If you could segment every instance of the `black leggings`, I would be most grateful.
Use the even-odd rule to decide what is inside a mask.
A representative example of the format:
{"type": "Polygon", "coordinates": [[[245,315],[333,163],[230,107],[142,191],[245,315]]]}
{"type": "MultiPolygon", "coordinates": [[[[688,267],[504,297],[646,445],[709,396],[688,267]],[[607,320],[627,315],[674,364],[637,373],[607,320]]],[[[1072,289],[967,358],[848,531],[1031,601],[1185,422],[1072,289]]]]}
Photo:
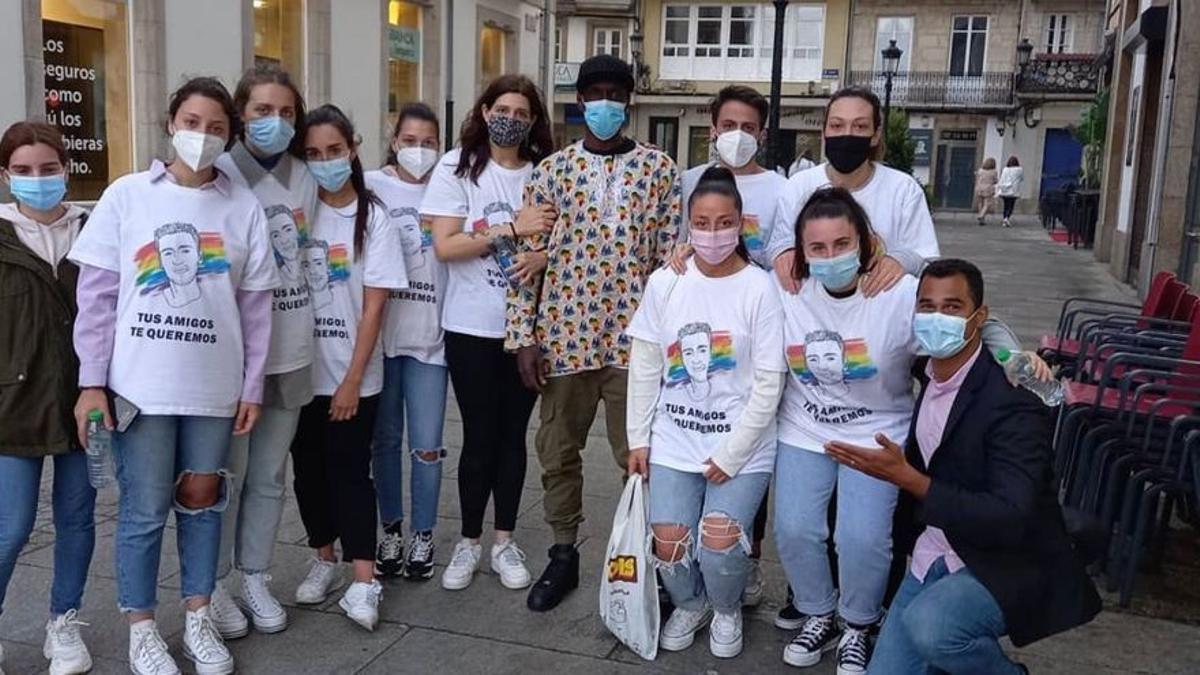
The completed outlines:
{"type": "Polygon", "coordinates": [[[298,426],[291,448],[294,471],[294,487],[301,517],[307,532],[309,547],[320,548],[340,539],[343,560],[374,560],[376,541],[376,494],[370,471],[372,454],[371,446],[379,396],[360,398],[357,414],[349,420],[337,422],[329,421],[331,397],[317,396],[301,410],[298,426]]]}
{"type": "Polygon", "coordinates": [[[462,536],[471,540],[480,537],[489,496],[494,500],[495,530],[514,531],[519,510],[526,470],[526,431],[537,394],[523,386],[519,375],[515,356],[504,351],[503,340],[479,337],[446,331],[445,348],[450,378],[463,422],[463,445],[458,466],[458,483],[462,520],[462,536]]]}
{"type": "Polygon", "coordinates": [[[1011,217],[1017,200],[1017,197],[1002,196],[1001,199],[1003,203],[1003,218],[1007,219],[1011,217]]]}

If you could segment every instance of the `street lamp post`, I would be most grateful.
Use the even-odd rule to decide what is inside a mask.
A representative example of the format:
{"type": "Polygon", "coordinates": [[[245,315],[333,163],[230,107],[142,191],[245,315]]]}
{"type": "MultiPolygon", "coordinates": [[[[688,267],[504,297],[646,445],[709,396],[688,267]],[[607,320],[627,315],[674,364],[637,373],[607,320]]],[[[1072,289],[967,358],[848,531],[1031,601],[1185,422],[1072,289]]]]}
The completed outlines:
{"type": "Polygon", "coordinates": [[[895,39],[890,39],[888,46],[881,51],[885,80],[885,94],[883,114],[883,141],[886,152],[891,98],[894,77],[898,71],[900,61],[903,51],[897,47],[895,39]]]}
{"type": "Polygon", "coordinates": [[[770,96],[769,141],[770,148],[769,159],[770,164],[769,169],[775,170],[782,164],[783,150],[781,146],[780,116],[781,98],[782,70],[784,43],[785,15],[789,0],[773,0],[775,12],[774,34],[772,56],[772,70],[770,96]]]}

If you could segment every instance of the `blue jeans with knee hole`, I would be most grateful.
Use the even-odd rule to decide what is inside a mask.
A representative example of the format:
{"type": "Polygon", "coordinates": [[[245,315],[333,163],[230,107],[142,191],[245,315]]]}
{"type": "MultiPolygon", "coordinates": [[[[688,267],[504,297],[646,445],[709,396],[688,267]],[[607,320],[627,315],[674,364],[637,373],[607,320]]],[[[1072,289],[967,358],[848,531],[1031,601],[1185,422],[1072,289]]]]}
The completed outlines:
{"type": "MultiPolygon", "coordinates": [[[[94,506],[96,493],[88,481],[86,453],[78,451],[54,456],[52,499],[55,531],[53,580],[50,593],[50,611],[54,616],[80,607],[95,541],[94,506]]],[[[0,455],[0,578],[0,610],[19,555],[28,541],[35,523],[41,478],[46,457],[21,457],[0,455]]]]}
{"type": "Polygon", "coordinates": [[[771,478],[769,473],[740,473],[722,484],[711,483],[700,473],[686,472],[655,464],[650,467],[649,504],[651,525],[681,525],[689,531],[683,559],[674,563],[658,560],[662,580],[675,606],[695,611],[709,604],[720,612],[729,613],[739,608],[750,567],[749,556],[749,535],[755,515],[771,478]],[[704,545],[701,521],[706,516],[728,517],[741,531],[738,543],[727,549],[716,550],[704,545]]]}
{"type": "Polygon", "coordinates": [[[226,464],[234,418],[154,415],[143,415],[137,417],[126,431],[114,434],[114,451],[120,495],[115,550],[119,608],[125,612],[152,612],[157,604],[156,591],[164,528],[171,510],[175,511],[177,545],[181,568],[181,592],[184,599],[210,596],[214,587],[220,546],[221,520],[228,498],[226,464]],[[221,474],[216,503],[208,508],[188,509],[177,502],[175,489],[183,475],[192,474],[221,474]]]}
{"type": "Polygon", "coordinates": [[[402,521],[404,517],[403,500],[403,467],[404,451],[403,438],[407,420],[411,465],[411,530],[415,532],[432,531],[436,522],[445,452],[442,447],[447,391],[447,368],[422,362],[408,356],[386,357],[384,388],[380,396],[373,443],[373,472],[377,493],[380,521],[386,525],[402,521]],[[434,460],[427,460],[417,453],[435,451],[439,456],[434,460]]]}
{"type": "Polygon", "coordinates": [[[1005,655],[997,640],[1007,632],[1001,609],[989,591],[965,567],[951,575],[943,559],[937,559],[927,572],[923,582],[908,572],[894,599],[875,647],[868,671],[869,675],[957,673],[1019,674],[1024,672],[1005,655]]]}

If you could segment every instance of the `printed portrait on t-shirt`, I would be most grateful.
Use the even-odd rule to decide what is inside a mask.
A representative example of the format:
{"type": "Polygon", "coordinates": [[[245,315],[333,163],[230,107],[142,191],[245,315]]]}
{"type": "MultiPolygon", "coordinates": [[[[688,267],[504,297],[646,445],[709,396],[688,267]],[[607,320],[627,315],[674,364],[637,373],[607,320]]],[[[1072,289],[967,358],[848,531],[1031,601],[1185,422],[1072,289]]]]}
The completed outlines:
{"type": "Polygon", "coordinates": [[[389,210],[389,217],[398,229],[405,260],[406,269],[411,272],[424,266],[425,258],[423,251],[425,244],[421,227],[421,218],[418,210],[411,207],[402,207],[389,210]]]}
{"type": "Polygon", "coordinates": [[[201,299],[200,279],[207,275],[225,273],[229,268],[221,235],[216,232],[200,232],[191,223],[173,222],[155,228],[153,241],[139,247],[134,257],[138,272],[136,283],[142,295],[153,293],[161,295],[166,304],[173,308],[183,307],[201,299]]]}
{"type": "Polygon", "coordinates": [[[348,257],[345,245],[339,244],[330,245],[326,240],[308,239],[302,244],[300,261],[302,270],[308,283],[311,299],[314,309],[320,309],[332,303],[332,286],[346,280],[349,276],[348,257]]]}
{"type": "Polygon", "coordinates": [[[516,213],[512,206],[508,203],[503,201],[495,201],[484,206],[482,210],[482,217],[472,223],[472,232],[482,232],[486,230],[490,227],[510,224],[515,222],[516,218],[516,213]]]}
{"type": "Polygon", "coordinates": [[[292,209],[285,205],[279,204],[268,207],[265,211],[268,221],[270,239],[276,264],[282,280],[289,286],[300,279],[300,269],[299,252],[303,234],[292,209]]]}
{"type": "Polygon", "coordinates": [[[812,386],[819,399],[831,402],[842,401],[849,394],[849,381],[867,379],[877,374],[877,369],[871,360],[865,340],[860,338],[847,340],[838,332],[830,330],[816,330],[806,334],[804,345],[788,345],[787,352],[789,370],[803,383],[812,386]]]}
{"type": "Polygon", "coordinates": [[[691,400],[699,402],[707,398],[711,390],[711,378],[721,372],[733,370],[737,365],[733,355],[732,335],[725,331],[713,331],[709,323],[695,322],[682,326],[677,333],[678,340],[668,348],[668,366],[667,387],[683,387],[691,400]]]}

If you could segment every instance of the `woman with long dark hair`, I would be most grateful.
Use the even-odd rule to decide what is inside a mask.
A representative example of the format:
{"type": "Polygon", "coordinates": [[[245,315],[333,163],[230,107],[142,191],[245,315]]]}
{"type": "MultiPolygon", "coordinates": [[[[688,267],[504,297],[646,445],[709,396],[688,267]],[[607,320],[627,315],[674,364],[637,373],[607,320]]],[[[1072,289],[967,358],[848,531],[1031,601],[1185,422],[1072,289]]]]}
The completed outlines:
{"type": "Polygon", "coordinates": [[[304,154],[320,190],[310,236],[301,248],[301,265],[308,283],[315,317],[315,355],[313,371],[313,401],[302,408],[292,450],[298,506],[315,556],[306,577],[295,592],[297,603],[321,604],[339,580],[334,542],[340,540],[342,559],[353,564],[353,580],[339,603],[349,618],[370,631],[377,625],[382,586],[373,578],[376,537],[375,491],[370,470],[372,437],[379,397],[383,387],[383,359],[379,340],[389,290],[408,287],[401,247],[381,201],[367,188],[358,150],[359,143],[351,122],[337,106],[325,105],[308,114],[304,154]]]}
{"type": "Polygon", "coordinates": [[[544,267],[544,254],[530,252],[515,260],[504,252],[515,252],[515,239],[547,231],[554,215],[550,207],[522,207],[523,191],[534,165],[553,150],[548,114],[535,85],[524,76],[508,75],[493,80],[472,108],[462,128],[459,147],[445,155],[434,170],[421,207],[422,214],[432,219],[433,243],[437,258],[447,264],[448,277],[442,318],[447,362],[464,423],[464,442],[457,472],[463,521],[462,536],[442,577],[442,587],[455,591],[469,587],[480,559],[483,518],[489,498],[495,501],[495,539],[491,552],[491,566],[506,588],[521,589],[532,583],[522,552],[513,539],[526,467],[525,434],[536,395],[522,385],[514,355],[504,351],[506,295],[517,277],[530,276],[544,267]]]}
{"type": "Polygon", "coordinates": [[[1002,226],[1011,227],[1011,217],[1017,201],[1020,197],[1024,178],[1023,171],[1017,156],[1011,155],[1006,162],[1005,166],[1001,173],[997,187],[996,192],[1001,199],[1003,206],[1003,215],[1002,226]]]}

